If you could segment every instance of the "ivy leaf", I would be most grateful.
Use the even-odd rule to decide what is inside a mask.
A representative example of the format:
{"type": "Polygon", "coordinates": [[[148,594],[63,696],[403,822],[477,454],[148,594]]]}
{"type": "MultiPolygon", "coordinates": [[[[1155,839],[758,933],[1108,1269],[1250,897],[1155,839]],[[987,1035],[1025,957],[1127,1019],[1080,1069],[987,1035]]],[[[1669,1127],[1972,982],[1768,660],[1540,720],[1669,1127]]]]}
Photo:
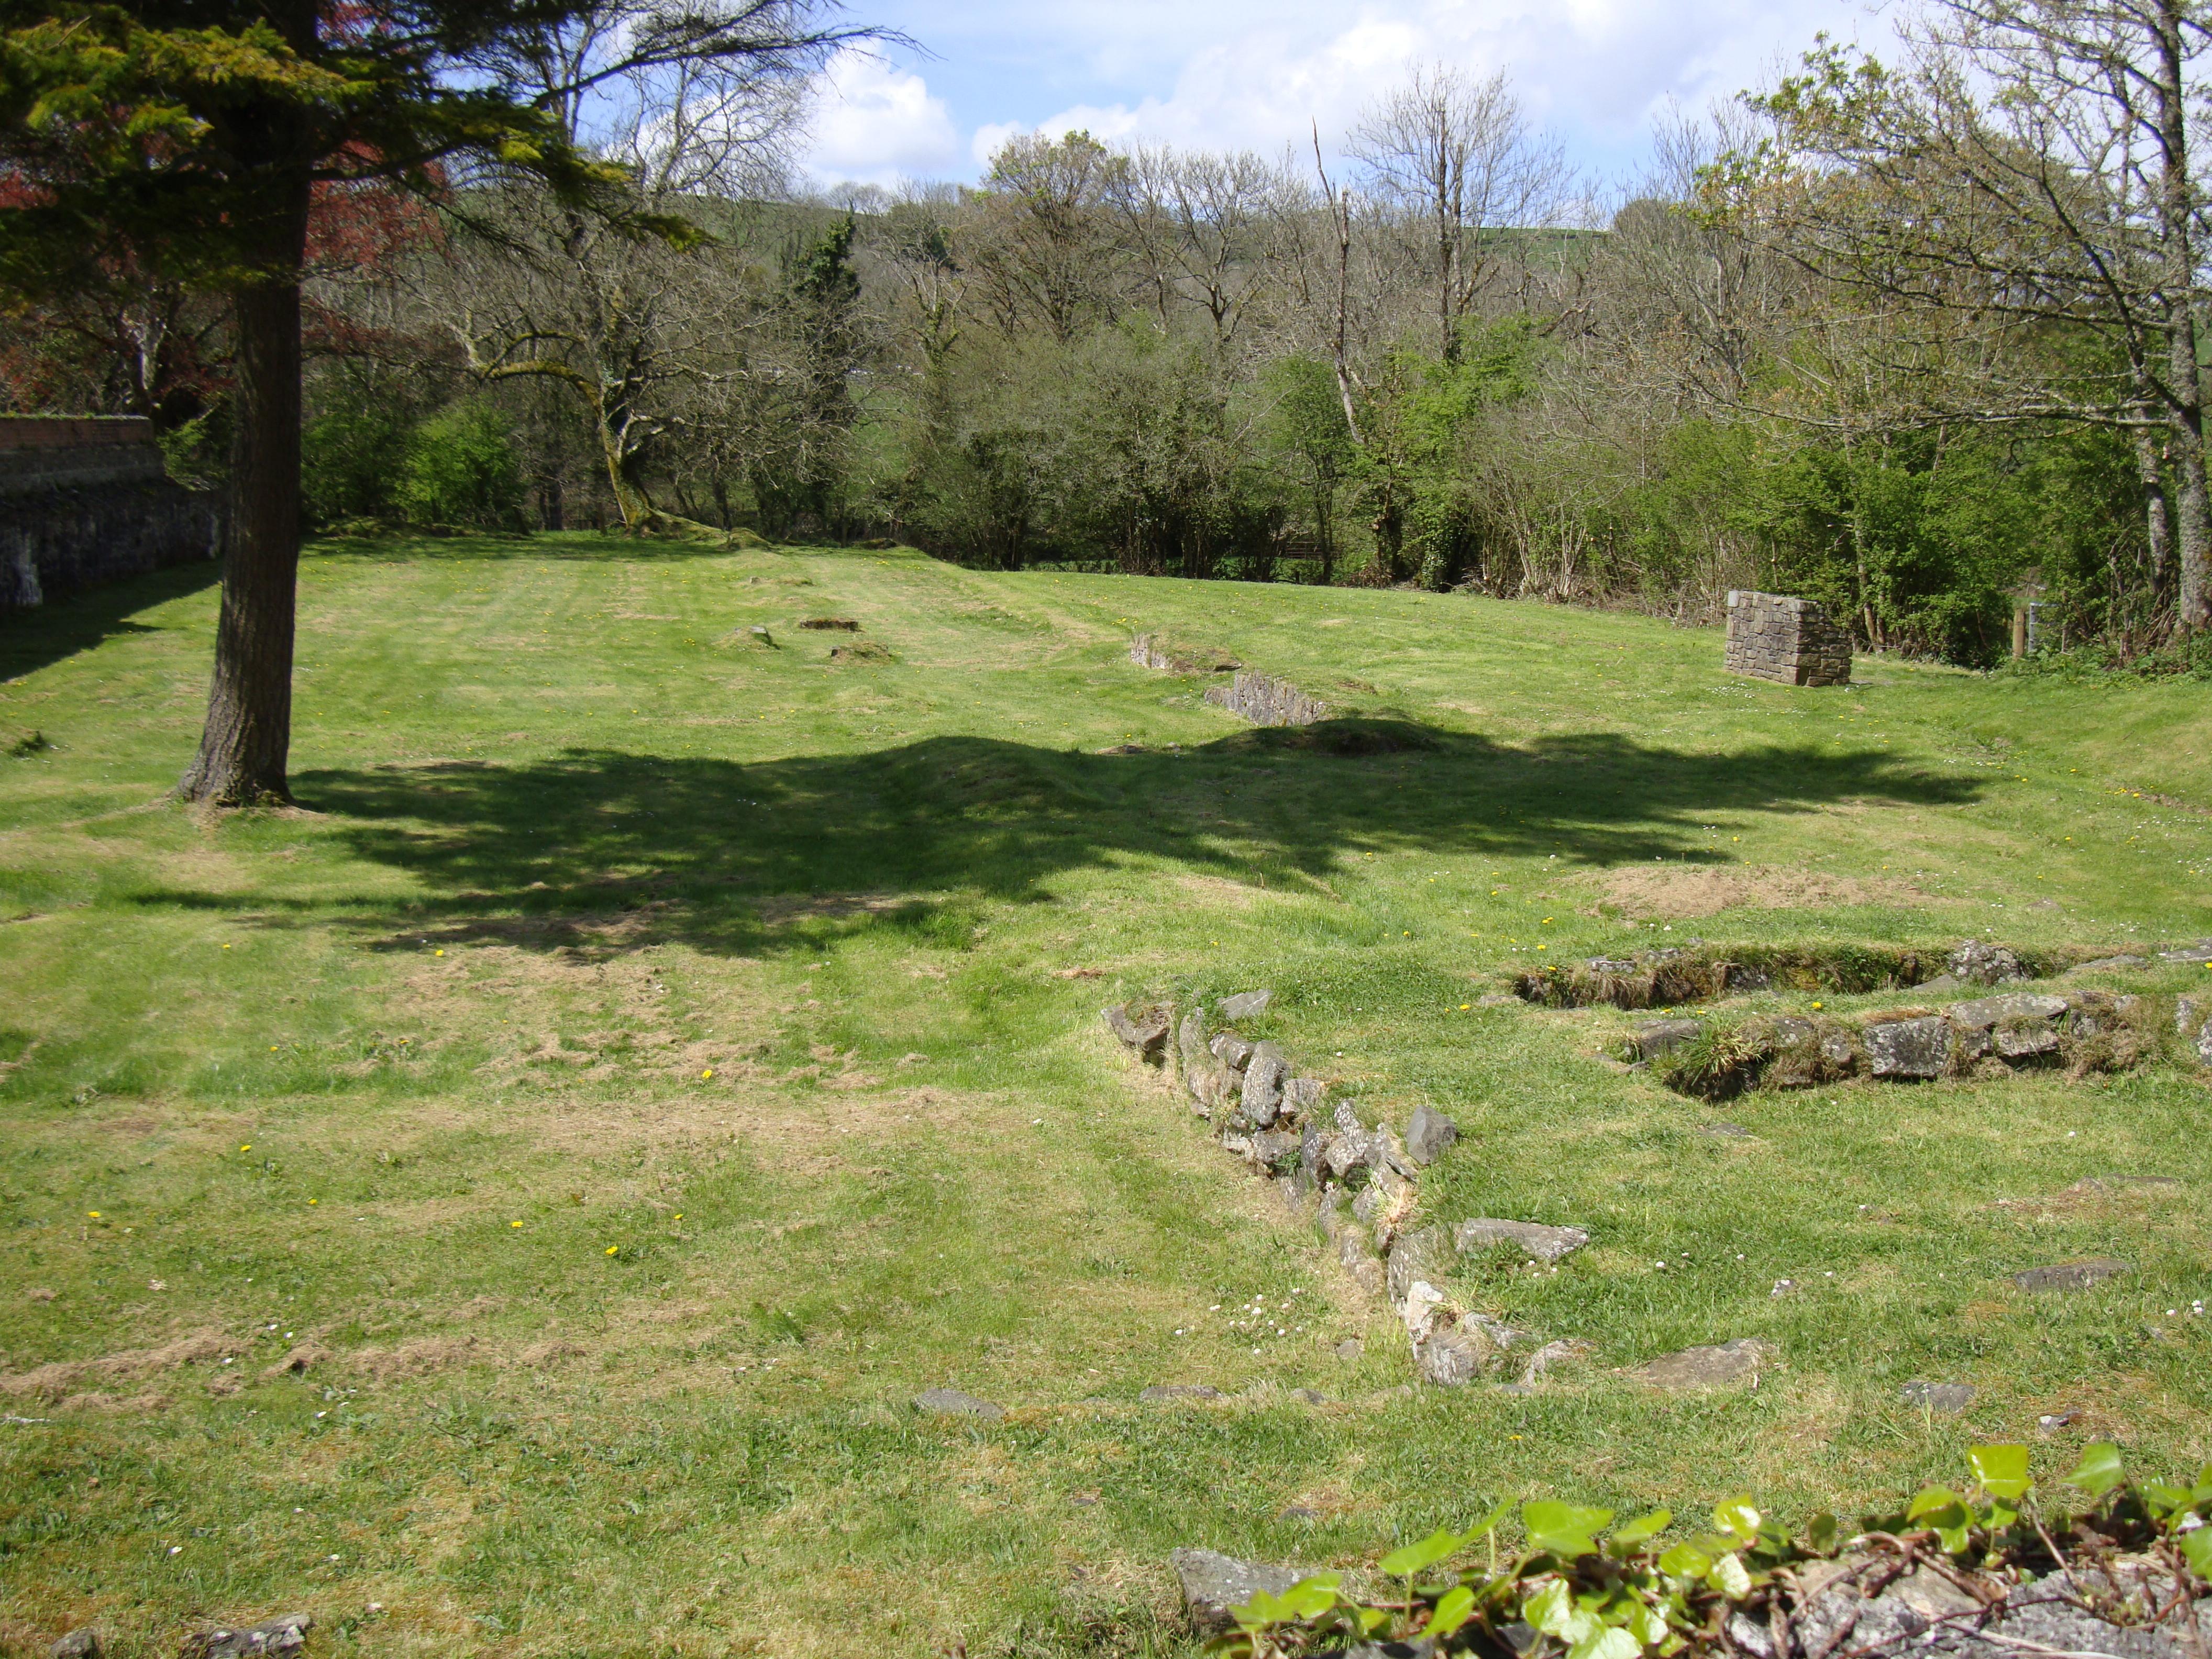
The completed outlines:
{"type": "Polygon", "coordinates": [[[1662,1555],[1657,1564],[1660,1571],[1672,1577],[1682,1579],[1702,1579],[1712,1570],[1713,1556],[1696,1544],[1686,1541],[1674,1546],[1662,1555]]]}
{"type": "Polygon", "coordinates": [[[1420,1633],[1425,1638],[1449,1636],[1468,1622],[1473,1613],[1474,1600],[1473,1590],[1462,1584],[1449,1591],[1437,1601],[1430,1619],[1420,1633]]]}
{"type": "Polygon", "coordinates": [[[1716,1529],[1747,1543],[1756,1537],[1762,1518],[1747,1494],[1726,1500],[1714,1509],[1712,1519],[1716,1529]]]}
{"type": "Polygon", "coordinates": [[[2029,1468],[2029,1451],[2023,1444],[1987,1444],[1971,1447],[1967,1455],[1970,1465],[1983,1490],[1992,1498],[2014,1504],[2033,1485],[2029,1468]]]}
{"type": "Polygon", "coordinates": [[[1382,1571],[1395,1577],[1409,1577],[1442,1561],[1464,1547],[1471,1539],[1445,1529],[1440,1529],[1425,1539],[1401,1547],[1383,1556],[1378,1565],[1382,1571]]]}
{"type": "Polygon", "coordinates": [[[1741,1601],[1749,1595],[1752,1586],[1749,1574],[1740,1557],[1730,1553],[1716,1562],[1708,1576],[1708,1581],[1732,1601],[1741,1601]]]}
{"type": "Polygon", "coordinates": [[[2080,1462],[2065,1479],[2065,1483],[2088,1492],[2094,1498],[2101,1498],[2126,1479],[2118,1448],[2112,1443],[2096,1443],[2085,1448],[2080,1462]]]}
{"type": "Polygon", "coordinates": [[[1298,1619],[1310,1620],[1327,1612],[1335,1605],[1341,1574],[1328,1571],[1303,1578],[1282,1594],[1281,1601],[1298,1619]]]}
{"type": "Polygon", "coordinates": [[[1570,1589],[1565,1582],[1554,1577],[1523,1602],[1521,1617],[1542,1633],[1565,1640],[1573,1628],[1576,1614],[1570,1589]]]}
{"type": "Polygon", "coordinates": [[[1640,1659],[1642,1649],[1637,1638],[1626,1631],[1617,1626],[1600,1625],[1570,1648],[1567,1659],[1640,1659]]]}
{"type": "Polygon", "coordinates": [[[1805,1541],[1814,1553],[1826,1555],[1836,1548],[1840,1528],[1837,1518],[1833,1514],[1823,1511],[1813,1516],[1807,1525],[1805,1532],[1805,1541]]]}
{"type": "Polygon", "coordinates": [[[2212,1525],[2203,1525],[2183,1534],[2179,1545],[2180,1552],[2193,1572],[2201,1579],[2212,1580],[2212,1525]]]}
{"type": "Polygon", "coordinates": [[[2160,1482],[2143,1482],[2138,1487],[2152,1513],[2162,1521],[2169,1520],[2191,1506],[2191,1493],[2186,1490],[2160,1482]]]}
{"type": "Polygon", "coordinates": [[[1531,1549],[1570,1559],[1595,1553],[1597,1547],[1593,1534],[1611,1522],[1613,1510],[1583,1507],[1553,1500],[1536,1500],[1523,1505],[1522,1518],[1531,1549]]]}
{"type": "Polygon", "coordinates": [[[1657,1649],[1667,1640],[1670,1629],[1663,1615],[1642,1601],[1632,1601],[1622,1613],[1621,1626],[1633,1635],[1644,1648],[1657,1649]]]}
{"type": "Polygon", "coordinates": [[[1607,1540],[1607,1547],[1613,1553],[1624,1555],[1664,1531],[1672,1521],[1671,1510],[1662,1508],[1650,1512],[1615,1530],[1607,1540]]]}

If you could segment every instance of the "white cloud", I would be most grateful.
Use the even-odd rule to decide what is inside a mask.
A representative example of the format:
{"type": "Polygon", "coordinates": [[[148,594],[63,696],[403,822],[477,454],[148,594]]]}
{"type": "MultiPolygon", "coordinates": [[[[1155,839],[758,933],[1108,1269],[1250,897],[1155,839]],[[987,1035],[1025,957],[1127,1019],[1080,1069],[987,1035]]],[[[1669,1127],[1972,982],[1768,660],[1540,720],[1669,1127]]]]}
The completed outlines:
{"type": "Polygon", "coordinates": [[[1098,138],[1273,151],[1287,143],[1304,148],[1316,121],[1328,145],[1418,58],[1510,75],[1534,118],[1552,127],[1579,160],[1607,166],[1640,149],[1654,116],[1671,101],[1695,109],[1757,83],[1811,43],[1814,33],[1887,35],[1887,22],[1868,23],[1863,0],[1370,0],[1355,9],[1332,0],[1069,0],[1042,6],[1031,0],[890,0],[896,22],[945,57],[963,121],[976,123],[968,159],[981,165],[1011,131],[1087,130],[1098,138]]]}
{"type": "Polygon", "coordinates": [[[890,186],[900,179],[942,174],[957,167],[963,158],[958,133],[943,99],[932,95],[922,76],[900,69],[876,53],[848,48],[838,53],[820,79],[809,124],[808,144],[803,161],[807,172],[823,183],[848,181],[890,186]]]}

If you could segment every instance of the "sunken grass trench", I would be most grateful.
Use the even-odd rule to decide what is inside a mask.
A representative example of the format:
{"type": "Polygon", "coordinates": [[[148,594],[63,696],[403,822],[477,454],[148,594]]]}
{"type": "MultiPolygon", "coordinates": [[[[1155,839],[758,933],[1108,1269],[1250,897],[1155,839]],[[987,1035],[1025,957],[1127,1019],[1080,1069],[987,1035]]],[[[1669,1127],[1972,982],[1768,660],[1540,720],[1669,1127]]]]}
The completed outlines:
{"type": "MultiPolygon", "coordinates": [[[[2055,1466],[2106,1437],[2143,1468],[2191,1468],[2210,1452],[2212,1091],[2186,1065],[1686,1098],[1614,1057],[1636,1014],[1498,999],[1527,966],[1700,939],[1771,946],[2141,950],[2211,933],[2212,696],[2200,684],[2057,685],[1863,660],[1855,687],[1811,691],[1723,677],[1717,631],[1468,597],[958,570],[903,551],[704,550],[551,536],[320,544],[304,564],[294,810],[202,818],[166,799],[197,736],[216,595],[202,572],[171,572],[0,621],[0,1651],[27,1656],[83,1624],[131,1659],[213,1623],[307,1610],[328,1654],[1173,1655],[1192,1651],[1165,1558],[1177,1546],[1348,1567],[1512,1496],[1684,1510],[1745,1490],[1786,1516],[1880,1504],[1954,1472],[1972,1440],[2029,1439],[2055,1466]],[[1425,1102],[1462,1132],[1419,1184],[1420,1221],[1494,1216],[1587,1227],[1592,1243],[1551,1270],[1466,1257],[1450,1293],[1538,1335],[1594,1349],[1529,1389],[1417,1387],[1403,1331],[1099,1021],[1109,1001],[1206,999],[1267,986],[1273,1002],[1240,1028],[1398,1128],[1425,1102]],[[1321,727],[1255,731],[1203,700],[1214,675],[1132,665],[1139,630],[1279,674],[1336,711],[1321,727]],[[1659,1395],[1626,1372],[1673,1349],[1741,1339],[1773,1348],[1755,1389],[1659,1395]],[[2094,1256],[2133,1270],[2075,1294],[2024,1293],[2013,1273],[2094,1256]],[[935,1387],[1002,1405],[996,1419],[918,1413],[935,1387]],[[1915,1379],[1972,1386],[1955,1416],[1901,1398],[1915,1379]],[[1139,1403],[1152,1384],[1208,1385],[1221,1400],[1139,1403]]],[[[1850,1012],[1886,999],[1766,990],[1744,1010],[1850,1012]]],[[[2128,988],[2187,994],[2212,970],[2154,962],[2128,988]]]]}

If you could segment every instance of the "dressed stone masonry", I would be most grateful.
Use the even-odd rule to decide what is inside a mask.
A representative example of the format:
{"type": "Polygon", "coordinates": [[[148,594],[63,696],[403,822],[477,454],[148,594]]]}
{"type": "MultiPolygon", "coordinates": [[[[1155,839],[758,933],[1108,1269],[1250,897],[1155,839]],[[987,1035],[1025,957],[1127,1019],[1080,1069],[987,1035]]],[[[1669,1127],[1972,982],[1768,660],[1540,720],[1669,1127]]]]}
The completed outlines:
{"type": "Polygon", "coordinates": [[[220,498],[212,492],[187,490],[169,479],[149,421],[136,417],[63,418],[0,416],[0,611],[33,608],[75,588],[218,556],[223,517],[220,498]]]}
{"type": "Polygon", "coordinates": [[[1806,599],[1734,589],[1728,593],[1724,666],[1727,672],[1801,686],[1844,685],[1850,682],[1851,653],[1849,637],[1830,620],[1819,603],[1806,599]]]}

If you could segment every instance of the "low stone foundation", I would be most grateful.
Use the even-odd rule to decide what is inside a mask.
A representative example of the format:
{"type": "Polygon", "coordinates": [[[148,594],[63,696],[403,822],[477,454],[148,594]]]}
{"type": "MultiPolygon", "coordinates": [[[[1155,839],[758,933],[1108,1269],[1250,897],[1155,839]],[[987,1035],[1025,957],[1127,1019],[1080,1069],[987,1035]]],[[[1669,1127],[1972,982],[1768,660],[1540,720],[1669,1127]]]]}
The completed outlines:
{"type": "Polygon", "coordinates": [[[0,416],[0,611],[31,608],[77,588],[196,560],[216,558],[220,551],[223,515],[217,495],[184,489],[169,479],[149,422],[134,417],[63,418],[0,416]]]}
{"type": "Polygon", "coordinates": [[[1206,701],[1224,708],[1259,726],[1296,726],[1313,725],[1328,717],[1328,706],[1311,697],[1288,683],[1248,671],[1237,673],[1231,686],[1212,686],[1204,693],[1206,701]]]}
{"type": "Polygon", "coordinates": [[[1724,666],[1727,672],[1802,686],[1843,685],[1850,683],[1851,652],[1849,636],[1832,622],[1818,602],[1799,598],[1735,589],[1728,593],[1724,666]]]}

